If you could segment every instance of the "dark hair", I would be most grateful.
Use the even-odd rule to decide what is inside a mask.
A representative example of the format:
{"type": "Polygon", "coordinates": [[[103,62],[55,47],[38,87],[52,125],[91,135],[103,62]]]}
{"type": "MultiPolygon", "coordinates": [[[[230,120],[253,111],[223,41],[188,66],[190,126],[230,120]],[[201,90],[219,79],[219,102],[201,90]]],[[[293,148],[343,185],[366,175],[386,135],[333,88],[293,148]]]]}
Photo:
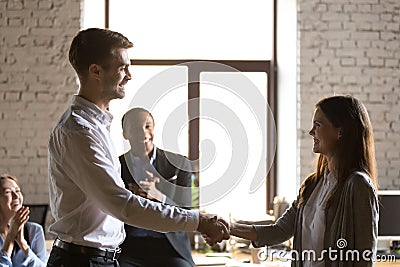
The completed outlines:
{"type": "MultiPolygon", "coordinates": [[[[372,126],[365,106],[357,99],[351,96],[334,96],[320,100],[315,107],[320,109],[335,128],[341,128],[341,137],[338,141],[336,150],[330,162],[333,171],[338,180],[338,183],[335,190],[341,187],[353,171],[360,171],[366,173],[370,178],[372,183],[377,191],[377,179],[374,140],[372,126]]],[[[325,155],[320,154],[317,161],[315,172],[309,175],[306,179],[300,192],[300,199],[299,206],[306,201],[312,192],[313,188],[310,188],[311,184],[315,184],[321,179],[328,167],[328,161],[325,155]]]]}
{"type": "Polygon", "coordinates": [[[105,29],[92,28],[80,31],[74,38],[69,49],[69,60],[72,66],[75,70],[81,82],[84,82],[90,65],[93,64],[98,64],[103,66],[113,55],[113,50],[117,48],[125,48],[127,49],[133,47],[133,43],[128,40],[125,36],[117,32],[105,29]]]}

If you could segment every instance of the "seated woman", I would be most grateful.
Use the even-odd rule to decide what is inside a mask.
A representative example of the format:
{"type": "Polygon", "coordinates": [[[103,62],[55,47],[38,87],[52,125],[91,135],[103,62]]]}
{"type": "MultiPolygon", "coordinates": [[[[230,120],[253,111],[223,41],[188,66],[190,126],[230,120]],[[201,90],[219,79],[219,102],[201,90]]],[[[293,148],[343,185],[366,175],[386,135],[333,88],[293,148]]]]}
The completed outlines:
{"type": "Polygon", "coordinates": [[[15,267],[24,266],[32,266],[37,267],[44,266],[47,258],[44,234],[41,226],[38,223],[28,222],[29,216],[29,208],[23,206],[23,196],[19,187],[17,178],[6,174],[0,176],[0,244],[1,248],[0,259],[0,266],[11,266],[15,267]]]}
{"type": "Polygon", "coordinates": [[[319,154],[315,172],[308,176],[302,184],[298,198],[274,224],[262,226],[253,226],[238,224],[231,224],[231,234],[251,240],[254,246],[275,245],[294,237],[294,245],[292,253],[292,266],[373,266],[376,253],[378,224],[377,180],[376,176],[374,144],[372,127],[366,109],[360,101],[350,96],[333,96],[321,100],[316,105],[311,129],[309,133],[313,138],[313,152],[319,154]]]}

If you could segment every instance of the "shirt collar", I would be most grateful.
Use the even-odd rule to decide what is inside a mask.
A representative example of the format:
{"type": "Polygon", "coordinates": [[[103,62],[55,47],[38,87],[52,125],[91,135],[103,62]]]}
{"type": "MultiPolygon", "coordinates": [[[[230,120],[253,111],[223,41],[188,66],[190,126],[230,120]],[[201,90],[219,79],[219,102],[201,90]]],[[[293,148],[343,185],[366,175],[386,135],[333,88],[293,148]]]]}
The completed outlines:
{"type": "Polygon", "coordinates": [[[150,158],[150,164],[154,164],[153,163],[156,159],[156,149],[157,149],[155,145],[153,143],[153,150],[152,154],[150,158]]]}
{"type": "Polygon", "coordinates": [[[72,99],[72,105],[75,106],[79,107],[83,109],[91,116],[92,116],[101,122],[103,125],[108,126],[111,124],[113,118],[112,114],[108,111],[104,111],[98,107],[98,106],[91,102],[80,96],[75,94],[72,99]]]}

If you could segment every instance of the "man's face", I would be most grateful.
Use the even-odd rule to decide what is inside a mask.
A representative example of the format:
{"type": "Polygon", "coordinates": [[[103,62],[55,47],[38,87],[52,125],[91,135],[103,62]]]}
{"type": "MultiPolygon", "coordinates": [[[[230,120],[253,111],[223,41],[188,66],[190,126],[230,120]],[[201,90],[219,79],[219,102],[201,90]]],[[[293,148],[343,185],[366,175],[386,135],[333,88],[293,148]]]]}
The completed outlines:
{"type": "Polygon", "coordinates": [[[124,129],[124,134],[125,138],[129,140],[131,146],[133,151],[139,152],[139,155],[144,149],[147,155],[153,150],[154,146],[153,142],[154,136],[154,122],[150,114],[144,111],[142,112],[138,112],[126,118],[128,120],[126,129],[124,129]]]}
{"type": "Polygon", "coordinates": [[[115,99],[122,99],[125,95],[125,86],[127,82],[131,79],[131,75],[129,71],[130,61],[128,55],[127,49],[121,48],[117,48],[119,49],[114,49],[113,53],[114,55],[108,64],[104,67],[103,84],[103,89],[102,93],[103,97],[110,101],[110,100],[115,99]]]}

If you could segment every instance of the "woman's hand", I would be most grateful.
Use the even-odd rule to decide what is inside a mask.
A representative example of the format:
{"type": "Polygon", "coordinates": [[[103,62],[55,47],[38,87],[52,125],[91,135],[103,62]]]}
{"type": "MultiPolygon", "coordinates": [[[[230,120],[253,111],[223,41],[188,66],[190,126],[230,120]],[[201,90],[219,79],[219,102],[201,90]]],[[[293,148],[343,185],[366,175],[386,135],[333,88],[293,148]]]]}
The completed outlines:
{"type": "Polygon", "coordinates": [[[25,224],[28,221],[29,217],[29,207],[22,206],[15,214],[13,218],[11,220],[9,231],[9,235],[14,235],[14,239],[16,238],[17,234],[18,234],[22,231],[25,224]]]}
{"type": "Polygon", "coordinates": [[[22,250],[24,251],[25,255],[27,254],[29,247],[26,240],[25,241],[24,232],[24,226],[27,221],[28,221],[30,212],[29,207],[22,206],[15,214],[12,220],[11,221],[9,233],[10,236],[10,234],[14,236],[13,240],[14,239],[22,250]]]}
{"type": "Polygon", "coordinates": [[[29,208],[22,206],[14,215],[9,224],[7,233],[5,237],[3,245],[1,249],[7,253],[10,258],[14,246],[14,242],[16,242],[26,255],[28,251],[29,247],[24,237],[24,224],[28,221],[29,217],[29,208]]]}

